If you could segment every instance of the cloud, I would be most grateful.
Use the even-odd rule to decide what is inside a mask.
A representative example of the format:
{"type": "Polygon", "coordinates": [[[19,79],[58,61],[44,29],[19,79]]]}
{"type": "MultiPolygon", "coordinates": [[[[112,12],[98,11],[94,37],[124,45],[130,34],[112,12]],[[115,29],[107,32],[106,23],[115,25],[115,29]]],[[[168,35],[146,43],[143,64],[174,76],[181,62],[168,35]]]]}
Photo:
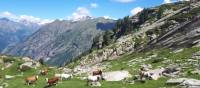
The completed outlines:
{"type": "Polygon", "coordinates": [[[189,0],[164,0],[163,3],[164,4],[176,2],[181,1],[191,1],[189,0]]]}
{"type": "Polygon", "coordinates": [[[17,16],[7,11],[3,12],[1,12],[0,15],[0,17],[4,17],[14,19],[18,18],[17,17],[17,16]]]}
{"type": "Polygon", "coordinates": [[[5,17],[17,22],[24,21],[26,21],[34,23],[40,24],[40,25],[52,22],[54,20],[46,19],[42,19],[37,17],[26,15],[20,15],[18,16],[10,12],[6,11],[5,12],[1,12],[0,15],[0,17],[5,17]]]}
{"type": "Polygon", "coordinates": [[[114,0],[114,1],[122,3],[129,3],[134,1],[136,0],[114,0]]]}
{"type": "Polygon", "coordinates": [[[172,3],[172,1],[170,0],[164,0],[163,2],[164,4],[168,3],[172,3]]]}
{"type": "Polygon", "coordinates": [[[90,6],[92,8],[97,8],[98,6],[98,4],[96,3],[91,3],[90,6]]]}
{"type": "Polygon", "coordinates": [[[25,15],[21,15],[20,17],[19,15],[19,19],[23,21],[24,20],[34,23],[43,24],[49,23],[53,21],[53,20],[46,19],[42,19],[37,17],[25,15]]]}
{"type": "Polygon", "coordinates": [[[75,12],[72,13],[72,16],[69,16],[68,19],[73,20],[77,20],[88,17],[89,16],[91,16],[90,12],[87,8],[83,7],[78,7],[75,12]]]}
{"type": "Polygon", "coordinates": [[[189,0],[176,0],[179,1],[191,1],[189,0]]]}
{"type": "Polygon", "coordinates": [[[141,7],[137,7],[133,9],[132,8],[131,13],[133,15],[135,15],[143,10],[143,8],[141,7]]]}

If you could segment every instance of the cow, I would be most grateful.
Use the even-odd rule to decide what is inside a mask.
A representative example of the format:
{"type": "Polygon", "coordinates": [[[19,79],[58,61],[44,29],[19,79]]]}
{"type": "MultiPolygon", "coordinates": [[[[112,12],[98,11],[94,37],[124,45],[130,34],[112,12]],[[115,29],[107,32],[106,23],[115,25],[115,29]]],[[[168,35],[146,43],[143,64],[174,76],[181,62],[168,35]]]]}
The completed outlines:
{"type": "Polygon", "coordinates": [[[88,76],[87,80],[87,84],[88,86],[94,84],[92,83],[97,83],[99,80],[100,79],[96,76],[88,76]]]}
{"type": "Polygon", "coordinates": [[[102,74],[103,72],[102,71],[98,69],[98,70],[92,72],[92,76],[97,76],[98,78],[99,81],[100,79],[103,80],[103,75],[102,74]]]}
{"type": "Polygon", "coordinates": [[[100,70],[95,70],[97,71],[93,71],[92,74],[94,76],[98,75],[102,75],[102,71],[100,70]]]}
{"type": "Polygon", "coordinates": [[[25,82],[29,85],[34,83],[38,80],[39,76],[37,75],[38,76],[34,76],[36,75],[28,77],[25,78],[25,82]]]}
{"type": "Polygon", "coordinates": [[[58,83],[59,79],[59,77],[53,77],[49,79],[47,77],[46,79],[48,86],[56,85],[58,83]]]}
{"type": "Polygon", "coordinates": [[[48,69],[42,69],[41,71],[40,69],[40,74],[43,75],[47,75],[48,73],[48,69]]]}
{"type": "Polygon", "coordinates": [[[73,75],[72,74],[56,74],[53,76],[58,77],[62,80],[66,79],[64,80],[69,79],[73,78],[73,75]]]}

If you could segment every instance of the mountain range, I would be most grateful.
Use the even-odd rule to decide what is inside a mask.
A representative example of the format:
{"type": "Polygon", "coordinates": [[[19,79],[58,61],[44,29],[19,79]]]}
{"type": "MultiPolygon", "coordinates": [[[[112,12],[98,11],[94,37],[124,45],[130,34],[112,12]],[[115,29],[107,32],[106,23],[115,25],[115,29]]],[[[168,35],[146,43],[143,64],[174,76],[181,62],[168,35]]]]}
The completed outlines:
{"type": "Polygon", "coordinates": [[[40,26],[37,24],[33,23],[29,23],[28,25],[23,23],[17,22],[15,22],[6,18],[1,18],[0,21],[0,53],[1,51],[4,52],[4,49],[7,47],[12,47],[16,45],[18,43],[19,43],[23,41],[29,36],[37,30],[40,26]]]}
{"type": "Polygon", "coordinates": [[[37,31],[27,38],[24,42],[20,43],[19,43],[14,47],[4,49],[3,54],[11,55],[24,56],[28,56],[36,60],[42,59],[47,63],[53,65],[62,65],[70,61],[84,52],[89,50],[91,47],[93,43],[93,39],[98,35],[100,35],[105,31],[113,28],[115,24],[114,20],[107,19],[101,18],[88,18],[90,19],[78,20],[80,21],[60,20],[56,20],[53,22],[45,25],[41,27],[37,31]]]}

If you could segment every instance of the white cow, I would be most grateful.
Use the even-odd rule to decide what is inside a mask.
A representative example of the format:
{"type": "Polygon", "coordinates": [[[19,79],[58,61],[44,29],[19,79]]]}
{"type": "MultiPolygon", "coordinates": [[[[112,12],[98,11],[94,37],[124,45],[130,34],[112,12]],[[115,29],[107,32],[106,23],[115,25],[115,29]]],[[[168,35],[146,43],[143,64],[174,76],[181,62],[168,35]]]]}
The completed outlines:
{"type": "Polygon", "coordinates": [[[60,80],[64,80],[65,78],[65,80],[73,78],[73,75],[71,74],[55,74],[55,77],[58,77],[62,79],[60,80]]]}
{"type": "Polygon", "coordinates": [[[88,86],[91,85],[97,84],[99,80],[99,77],[95,76],[88,76],[87,80],[87,84],[88,86]]]}

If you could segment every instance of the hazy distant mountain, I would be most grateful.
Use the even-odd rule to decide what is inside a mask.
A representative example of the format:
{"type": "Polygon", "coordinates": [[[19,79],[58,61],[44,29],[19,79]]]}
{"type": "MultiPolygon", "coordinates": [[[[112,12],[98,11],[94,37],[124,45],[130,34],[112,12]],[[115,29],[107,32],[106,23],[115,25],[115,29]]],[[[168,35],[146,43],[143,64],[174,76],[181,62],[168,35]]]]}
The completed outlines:
{"type": "Polygon", "coordinates": [[[39,30],[32,35],[24,42],[11,49],[4,52],[4,53],[13,55],[26,56],[30,56],[35,59],[39,59],[41,58],[48,62],[49,64],[58,65],[64,64],[66,62],[88,50],[91,48],[94,36],[95,37],[101,33],[105,30],[112,29],[114,26],[114,21],[112,20],[101,18],[90,18],[92,19],[87,19],[78,21],[74,21],[64,20],[63,21],[57,20],[51,23],[41,27],[39,30]]]}
{"type": "Polygon", "coordinates": [[[22,23],[12,21],[6,18],[0,18],[0,53],[3,49],[4,51],[4,48],[14,46],[15,44],[20,42],[24,40],[30,35],[34,32],[39,28],[39,25],[31,23],[28,24],[30,25],[26,25],[22,23]]]}

